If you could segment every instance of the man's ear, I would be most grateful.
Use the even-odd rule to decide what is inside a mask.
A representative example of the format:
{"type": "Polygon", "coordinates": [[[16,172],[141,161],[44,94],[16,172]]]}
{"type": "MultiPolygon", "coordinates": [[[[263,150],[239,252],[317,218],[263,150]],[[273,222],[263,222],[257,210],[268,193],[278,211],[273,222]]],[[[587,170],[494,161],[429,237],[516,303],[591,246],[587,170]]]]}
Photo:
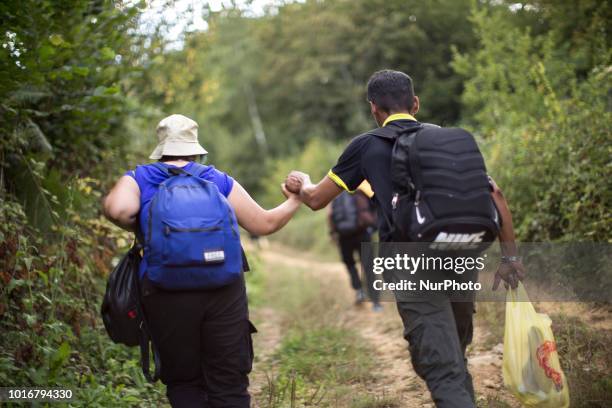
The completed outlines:
{"type": "Polygon", "coordinates": [[[370,101],[370,107],[371,113],[375,120],[379,127],[383,125],[381,124],[385,121],[384,120],[388,115],[383,112],[377,105],[370,101]]]}
{"type": "Polygon", "coordinates": [[[368,101],[370,106],[371,113],[375,116],[377,114],[378,110],[377,106],[371,101],[368,101]]]}
{"type": "Polygon", "coordinates": [[[418,113],[420,105],[419,97],[415,95],[413,101],[413,105],[410,113],[413,115],[415,115],[418,113]]]}

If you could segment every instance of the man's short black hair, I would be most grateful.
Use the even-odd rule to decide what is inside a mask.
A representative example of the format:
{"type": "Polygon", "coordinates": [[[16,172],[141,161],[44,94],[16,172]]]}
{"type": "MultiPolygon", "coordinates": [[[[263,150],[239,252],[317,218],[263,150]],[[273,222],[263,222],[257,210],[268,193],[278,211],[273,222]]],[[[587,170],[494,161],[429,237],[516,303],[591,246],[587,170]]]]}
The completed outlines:
{"type": "Polygon", "coordinates": [[[403,72],[385,69],[374,73],[370,78],[367,85],[367,95],[368,101],[372,102],[387,113],[405,111],[409,111],[413,108],[414,95],[414,91],[412,79],[403,72]]]}

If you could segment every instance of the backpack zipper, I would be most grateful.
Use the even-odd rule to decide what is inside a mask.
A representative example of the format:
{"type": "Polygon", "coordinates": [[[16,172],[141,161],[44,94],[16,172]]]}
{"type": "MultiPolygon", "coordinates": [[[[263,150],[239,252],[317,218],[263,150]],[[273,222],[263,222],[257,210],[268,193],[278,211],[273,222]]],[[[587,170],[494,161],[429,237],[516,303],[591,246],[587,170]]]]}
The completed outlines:
{"type": "Polygon", "coordinates": [[[165,235],[169,235],[172,232],[179,232],[183,233],[194,232],[207,232],[218,231],[222,228],[218,226],[201,228],[181,228],[171,227],[167,225],[165,225],[164,231],[165,235]]]}

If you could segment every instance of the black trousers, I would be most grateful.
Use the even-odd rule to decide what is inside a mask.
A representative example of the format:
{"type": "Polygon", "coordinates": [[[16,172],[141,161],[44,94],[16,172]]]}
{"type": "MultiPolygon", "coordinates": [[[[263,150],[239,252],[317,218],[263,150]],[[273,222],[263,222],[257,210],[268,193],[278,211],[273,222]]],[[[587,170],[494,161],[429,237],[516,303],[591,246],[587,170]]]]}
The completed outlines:
{"type": "Polygon", "coordinates": [[[253,353],[251,334],[256,331],[248,319],[248,309],[245,285],[243,278],[227,286],[212,290],[188,291],[167,291],[156,288],[146,278],[143,282],[143,306],[148,319],[153,341],[159,351],[161,363],[161,380],[167,387],[167,395],[171,405],[178,408],[203,407],[233,407],[248,408],[250,404],[250,397],[247,389],[249,384],[248,375],[252,369],[253,353]]]}
{"type": "MultiPolygon", "coordinates": [[[[371,242],[371,235],[367,230],[353,235],[339,236],[338,242],[341,258],[347,268],[350,278],[352,288],[357,290],[362,288],[362,284],[356,264],[355,255],[357,254],[359,262],[361,263],[361,257],[360,255],[362,242],[371,242]]],[[[374,302],[378,302],[379,298],[379,293],[373,289],[372,285],[374,280],[374,277],[370,268],[364,268],[362,264],[362,269],[364,272],[369,297],[374,302]]]]}
{"type": "Polygon", "coordinates": [[[409,349],[413,366],[416,372],[426,383],[437,408],[476,408],[472,378],[467,368],[467,361],[465,354],[467,346],[472,342],[473,334],[473,324],[474,302],[451,302],[448,297],[436,297],[428,300],[409,302],[398,302],[397,307],[404,324],[404,337],[409,343],[409,349]]]}

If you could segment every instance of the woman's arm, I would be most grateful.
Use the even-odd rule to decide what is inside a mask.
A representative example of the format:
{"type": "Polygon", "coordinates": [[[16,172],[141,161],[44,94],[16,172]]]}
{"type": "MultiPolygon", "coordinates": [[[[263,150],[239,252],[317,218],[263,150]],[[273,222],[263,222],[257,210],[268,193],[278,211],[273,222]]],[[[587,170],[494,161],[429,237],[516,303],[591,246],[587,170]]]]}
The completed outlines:
{"type": "Polygon", "coordinates": [[[138,213],[140,209],[140,190],[135,180],[129,176],[123,176],[118,181],[107,196],[103,199],[103,213],[110,221],[122,228],[128,230],[133,231],[136,225],[138,213]]]}
{"type": "Polygon", "coordinates": [[[256,235],[268,235],[282,228],[291,218],[298,209],[301,203],[297,195],[288,192],[283,184],[283,192],[287,198],[285,202],[275,208],[268,210],[263,209],[248,193],[238,182],[234,181],[232,189],[229,195],[228,199],[236,214],[238,223],[250,233],[256,235]]]}

